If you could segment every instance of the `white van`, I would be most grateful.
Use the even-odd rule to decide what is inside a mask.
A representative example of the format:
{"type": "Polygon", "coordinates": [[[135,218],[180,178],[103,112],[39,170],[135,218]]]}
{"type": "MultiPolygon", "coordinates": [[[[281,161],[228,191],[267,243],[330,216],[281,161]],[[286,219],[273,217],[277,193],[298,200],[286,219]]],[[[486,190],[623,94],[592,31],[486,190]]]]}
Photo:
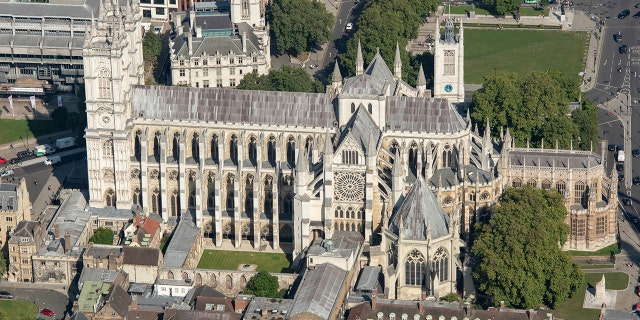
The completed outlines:
{"type": "Polygon", "coordinates": [[[61,157],[59,156],[50,156],[44,161],[45,165],[52,165],[61,162],[61,157]]]}

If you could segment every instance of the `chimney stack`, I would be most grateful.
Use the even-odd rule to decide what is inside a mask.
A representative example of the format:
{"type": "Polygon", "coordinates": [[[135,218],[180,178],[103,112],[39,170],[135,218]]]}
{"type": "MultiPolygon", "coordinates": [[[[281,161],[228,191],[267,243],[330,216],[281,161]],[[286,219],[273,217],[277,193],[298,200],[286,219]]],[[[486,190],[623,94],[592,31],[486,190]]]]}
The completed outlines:
{"type": "Polygon", "coordinates": [[[465,317],[470,318],[471,318],[471,310],[472,306],[470,302],[465,302],[464,305],[465,313],[465,317]]]}
{"type": "Polygon", "coordinates": [[[505,305],[504,301],[500,301],[499,311],[503,311],[505,309],[505,305]]]}
{"type": "Polygon", "coordinates": [[[533,320],[534,318],[534,311],[533,309],[529,309],[527,312],[528,314],[528,318],[529,320],[533,320]]]}
{"type": "Polygon", "coordinates": [[[59,225],[60,224],[56,223],[54,225],[54,235],[55,239],[59,239],[60,238],[59,231],[59,225]]]}
{"type": "Polygon", "coordinates": [[[426,291],[422,291],[421,296],[421,301],[425,301],[427,297],[427,293],[426,291]]]}
{"type": "Polygon", "coordinates": [[[73,301],[73,305],[72,310],[74,314],[79,310],[79,308],[78,301],[73,301]]]}
{"type": "Polygon", "coordinates": [[[246,42],[247,36],[246,31],[243,31],[241,35],[242,45],[242,52],[245,53],[247,52],[247,47],[246,42]]]}
{"type": "Polygon", "coordinates": [[[418,305],[419,313],[422,313],[423,311],[423,304],[420,300],[420,302],[418,302],[418,305]]]}
{"type": "Polygon", "coordinates": [[[71,250],[71,243],[70,234],[67,230],[67,232],[65,232],[64,237],[65,245],[64,243],[65,254],[69,254],[71,250]]]}
{"type": "Polygon", "coordinates": [[[376,310],[377,300],[377,290],[374,289],[372,293],[371,300],[371,306],[372,310],[376,310]]]}
{"type": "Polygon", "coordinates": [[[138,310],[138,304],[137,299],[132,299],[132,300],[129,310],[138,310]]]}
{"type": "Polygon", "coordinates": [[[263,307],[262,310],[262,318],[266,318],[268,314],[268,310],[267,307],[263,307]]]}

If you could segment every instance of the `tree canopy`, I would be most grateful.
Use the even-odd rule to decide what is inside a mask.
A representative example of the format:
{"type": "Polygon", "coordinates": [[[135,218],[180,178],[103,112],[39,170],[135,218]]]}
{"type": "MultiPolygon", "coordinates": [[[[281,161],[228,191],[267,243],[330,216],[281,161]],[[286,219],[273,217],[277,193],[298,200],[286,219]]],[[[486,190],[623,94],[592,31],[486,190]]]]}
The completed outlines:
{"type": "Polygon", "coordinates": [[[276,298],[278,295],[278,291],[279,287],[278,278],[269,274],[268,272],[264,271],[260,271],[250,279],[245,288],[244,293],[248,294],[252,294],[259,297],[276,298]]]}
{"type": "Polygon", "coordinates": [[[143,39],[143,55],[145,75],[145,84],[156,84],[153,74],[158,62],[158,56],[160,55],[162,48],[162,42],[159,36],[154,32],[150,31],[145,33],[143,39]]]}
{"type": "Polygon", "coordinates": [[[508,74],[504,73],[486,77],[482,88],[474,93],[470,108],[472,119],[482,127],[489,120],[493,135],[497,136],[501,129],[508,127],[516,145],[520,147],[525,147],[529,138],[531,147],[541,147],[543,138],[547,147],[554,147],[557,140],[559,148],[569,149],[572,143],[575,149],[589,150],[592,142],[595,146],[598,142],[597,111],[593,103],[585,101],[582,105],[582,110],[578,109],[572,113],[572,117],[568,117],[569,111],[569,101],[579,101],[579,88],[576,84],[558,73],[540,72],[535,72],[524,75],[508,74]]]}
{"type": "Polygon", "coordinates": [[[318,1],[306,0],[274,0],[268,15],[275,42],[275,51],[280,54],[285,53],[296,55],[301,52],[305,51],[309,51],[318,45],[329,40],[334,21],[334,17],[331,13],[327,12],[324,4],[318,1]]]}
{"type": "Polygon", "coordinates": [[[501,15],[506,15],[510,13],[514,12],[518,10],[521,4],[521,0],[482,0],[482,3],[487,6],[494,9],[496,14],[501,15]]]}
{"type": "Polygon", "coordinates": [[[113,232],[111,229],[103,227],[99,227],[94,234],[90,239],[90,242],[92,242],[96,244],[103,244],[112,245],[114,237],[113,232]]]}
{"type": "Polygon", "coordinates": [[[568,253],[561,251],[559,244],[564,244],[570,230],[564,222],[567,212],[561,195],[555,191],[546,191],[526,185],[522,188],[509,188],[501,196],[497,205],[492,208],[492,215],[488,222],[477,227],[475,238],[471,251],[475,258],[473,269],[473,276],[478,285],[478,289],[493,298],[493,302],[502,301],[511,306],[524,309],[537,308],[543,303],[551,307],[575,294],[583,279],[582,271],[572,262],[568,253]]]}
{"type": "MultiPolygon", "coordinates": [[[[440,2],[435,0],[397,0],[393,1],[373,0],[367,2],[361,14],[356,23],[356,30],[347,42],[347,52],[340,55],[341,70],[346,72],[342,75],[351,76],[355,75],[355,63],[358,41],[361,41],[364,63],[369,63],[379,49],[381,55],[389,66],[394,62],[396,45],[398,42],[400,49],[401,59],[403,63],[402,71],[403,79],[413,86],[417,77],[419,64],[423,64],[425,68],[431,67],[433,61],[425,55],[417,57],[410,55],[405,49],[409,39],[414,39],[418,37],[418,27],[424,22],[424,18],[430,13],[436,12],[436,8],[440,2]]],[[[431,75],[430,71],[425,69],[425,75],[431,75]]]]}
{"type": "Polygon", "coordinates": [[[271,69],[267,75],[259,75],[255,72],[245,75],[236,88],[246,90],[282,91],[293,92],[324,92],[323,84],[318,81],[313,80],[306,72],[303,68],[289,66],[284,66],[277,70],[271,69]]]}

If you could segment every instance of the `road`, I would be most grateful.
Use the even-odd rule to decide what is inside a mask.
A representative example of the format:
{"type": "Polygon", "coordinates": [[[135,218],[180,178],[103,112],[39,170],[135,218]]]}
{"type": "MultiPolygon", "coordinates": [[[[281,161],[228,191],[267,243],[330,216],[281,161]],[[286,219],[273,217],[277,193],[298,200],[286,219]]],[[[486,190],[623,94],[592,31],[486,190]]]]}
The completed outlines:
{"type": "Polygon", "coordinates": [[[43,319],[51,320],[56,319],[64,319],[65,313],[69,307],[69,298],[64,294],[58,291],[45,288],[34,288],[33,285],[29,286],[26,286],[20,283],[16,284],[3,281],[0,285],[0,289],[9,291],[13,295],[15,299],[24,300],[34,303],[38,308],[39,311],[45,307],[55,312],[55,316],[53,317],[42,316],[43,319]]]}

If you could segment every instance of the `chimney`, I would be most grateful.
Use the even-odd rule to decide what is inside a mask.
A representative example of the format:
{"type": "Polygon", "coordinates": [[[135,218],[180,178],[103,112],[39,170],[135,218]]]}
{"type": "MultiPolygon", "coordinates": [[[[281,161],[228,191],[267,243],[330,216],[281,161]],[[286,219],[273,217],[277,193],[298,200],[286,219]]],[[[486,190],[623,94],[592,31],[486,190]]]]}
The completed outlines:
{"type": "Polygon", "coordinates": [[[246,43],[247,36],[246,31],[243,31],[241,35],[242,45],[242,52],[245,53],[247,52],[247,48],[246,43]]]}
{"type": "Polygon", "coordinates": [[[129,310],[138,310],[138,304],[137,299],[132,299],[132,300],[129,310]]]}
{"type": "Polygon", "coordinates": [[[200,27],[196,27],[196,37],[198,38],[202,38],[202,28],[200,27]]]}
{"type": "Polygon", "coordinates": [[[55,239],[59,239],[60,235],[59,234],[59,225],[60,224],[56,223],[54,225],[54,235],[55,239]]]}
{"type": "Polygon", "coordinates": [[[194,9],[193,11],[192,9],[189,13],[190,32],[193,32],[195,25],[195,21],[196,17],[194,9]]]}
{"type": "Polygon", "coordinates": [[[465,302],[464,305],[465,313],[465,317],[470,318],[471,318],[471,310],[472,306],[470,302],[465,302]]]}
{"type": "Polygon", "coordinates": [[[422,313],[423,311],[423,304],[420,300],[420,302],[418,302],[418,305],[419,313],[422,313]]]}
{"type": "MultiPolygon", "coordinates": [[[[553,319],[553,314],[549,313],[545,314],[547,315],[547,319],[549,320],[553,320],[554,318],[553,319]]],[[[603,305],[605,305],[604,302],[603,305]]]]}
{"type": "Polygon", "coordinates": [[[268,314],[268,310],[267,307],[263,307],[262,310],[262,318],[266,318],[268,314]]]}
{"type": "Polygon", "coordinates": [[[73,305],[72,310],[74,314],[79,310],[79,308],[78,301],[73,301],[73,305]]]}
{"type": "Polygon", "coordinates": [[[505,309],[505,305],[504,301],[500,301],[499,311],[503,311],[505,309]]]}
{"type": "Polygon", "coordinates": [[[108,257],[108,270],[117,270],[118,268],[115,254],[112,252],[111,252],[108,257]]]}
{"type": "Polygon", "coordinates": [[[247,308],[250,301],[251,300],[245,299],[242,297],[238,297],[233,301],[234,303],[235,312],[242,312],[247,308]]]}
{"type": "Polygon", "coordinates": [[[67,230],[67,232],[65,232],[64,237],[65,245],[64,243],[65,254],[69,254],[71,250],[71,243],[70,234],[67,230]]]}
{"type": "Polygon", "coordinates": [[[425,301],[427,297],[427,293],[426,291],[422,291],[421,296],[421,301],[425,301]]]}
{"type": "Polygon", "coordinates": [[[534,318],[534,310],[532,309],[530,309],[527,311],[528,317],[529,320],[533,320],[534,318]]]}
{"type": "Polygon", "coordinates": [[[372,292],[371,299],[371,308],[372,310],[376,310],[377,300],[377,290],[375,290],[372,292]]]}

